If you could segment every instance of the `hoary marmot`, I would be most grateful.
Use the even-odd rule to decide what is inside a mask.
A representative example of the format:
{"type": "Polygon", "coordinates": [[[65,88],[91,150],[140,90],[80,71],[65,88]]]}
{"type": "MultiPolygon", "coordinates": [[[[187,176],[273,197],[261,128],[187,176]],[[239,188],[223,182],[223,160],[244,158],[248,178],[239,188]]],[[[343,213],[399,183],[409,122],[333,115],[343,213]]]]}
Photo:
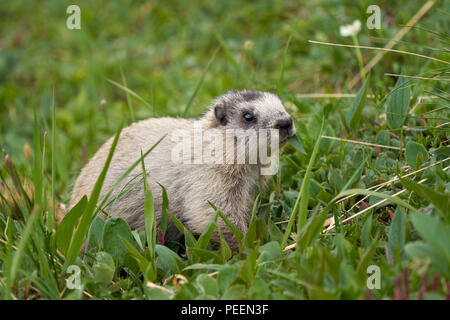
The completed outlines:
{"type": "MultiPolygon", "coordinates": [[[[215,205],[244,235],[248,228],[248,214],[255,198],[255,190],[262,180],[260,159],[252,163],[235,162],[239,152],[235,148],[234,161],[207,163],[189,155],[180,156],[184,161],[177,160],[175,150],[181,143],[174,138],[174,132],[188,132],[189,138],[185,151],[194,149],[195,142],[191,144],[191,136],[195,135],[195,127],[201,126],[201,132],[208,130],[224,138],[229,131],[234,132],[234,140],[243,132],[262,129],[270,129],[278,134],[277,140],[281,143],[296,133],[294,123],[277,96],[271,93],[251,90],[243,91],[230,91],[216,99],[207,112],[199,119],[169,118],[151,118],[137,122],[122,130],[100,194],[100,201],[128,168],[134,163],[162,137],[166,136],[144,160],[148,184],[153,193],[155,210],[159,224],[162,204],[162,189],[158,183],[166,188],[169,202],[169,209],[190,231],[201,233],[211,220],[214,212],[208,201],[215,205]]],[[[120,217],[126,220],[132,229],[144,229],[144,185],[139,176],[143,171],[140,163],[132,171],[112,192],[109,199],[116,199],[104,210],[114,217],[120,217]],[[135,185],[127,192],[122,192],[131,185],[135,185]]],[[[85,195],[89,196],[105,162],[113,140],[112,137],[101,147],[82,170],[74,185],[70,204],[71,208],[85,195]]],[[[225,238],[233,250],[237,250],[237,242],[232,232],[219,217],[218,222],[225,238]]],[[[180,235],[170,218],[165,240],[177,240],[180,235]]],[[[227,150],[224,143],[209,149],[213,157],[227,150]]],[[[254,151],[256,142],[246,138],[245,145],[254,151]]],[[[212,140],[201,145],[201,151],[211,147],[212,140]]],[[[216,232],[212,238],[216,244],[221,240],[216,232]]],[[[246,148],[246,161],[249,162],[249,152],[246,148]]]]}

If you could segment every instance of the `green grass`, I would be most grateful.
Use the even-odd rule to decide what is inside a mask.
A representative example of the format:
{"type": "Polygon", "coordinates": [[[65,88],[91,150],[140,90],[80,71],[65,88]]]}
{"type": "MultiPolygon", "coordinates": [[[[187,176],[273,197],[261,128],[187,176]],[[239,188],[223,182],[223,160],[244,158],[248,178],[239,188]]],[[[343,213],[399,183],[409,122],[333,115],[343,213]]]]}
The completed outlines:
{"type": "MultiPolygon", "coordinates": [[[[348,83],[361,69],[354,49],[307,43],[307,39],[353,45],[353,39],[339,36],[339,26],[360,19],[363,27],[358,36],[359,45],[383,47],[422,6],[422,1],[377,1],[381,9],[382,30],[368,30],[365,25],[368,1],[277,1],[246,4],[234,0],[225,2],[163,1],[79,2],[82,17],[81,30],[69,30],[65,27],[67,2],[3,1],[0,5],[0,132],[0,225],[0,297],[7,299],[192,299],[196,298],[231,299],[448,299],[450,295],[450,220],[449,127],[448,64],[407,54],[387,53],[366,77],[366,82],[348,91],[348,83]],[[215,97],[230,89],[261,89],[279,94],[296,123],[298,135],[284,148],[279,174],[272,177],[267,188],[260,190],[251,212],[249,231],[245,236],[231,226],[240,243],[239,252],[232,254],[217,223],[226,217],[211,203],[216,213],[201,235],[192,234],[170,213],[166,196],[163,202],[163,224],[156,227],[151,189],[145,193],[145,230],[133,231],[122,219],[99,219],[99,212],[112,198],[98,199],[103,174],[89,198],[84,198],[62,221],[59,205],[68,203],[73,182],[82,167],[105,140],[131,122],[153,116],[200,116],[215,97]],[[171,218],[184,236],[181,242],[162,242],[167,223],[171,218]],[[299,93],[354,93],[356,98],[298,98],[299,93]],[[368,266],[380,267],[380,289],[367,289],[368,266]],[[80,268],[81,289],[71,289],[66,286],[72,264],[80,268]],[[383,74],[390,73],[444,79],[428,80],[389,77],[383,74]],[[221,244],[218,248],[209,243],[214,229],[221,235],[221,244]],[[417,172],[376,189],[372,187],[413,171],[417,172]],[[333,217],[337,224],[324,233],[323,224],[333,217]],[[373,144],[378,146],[325,138],[320,135],[373,144]],[[415,106],[421,95],[434,97],[415,106]]],[[[439,0],[394,48],[449,62],[449,6],[439,0]]],[[[361,49],[366,64],[377,52],[361,49]]],[[[122,193],[135,183],[147,183],[139,174],[122,193]]],[[[133,164],[146,170],[140,158],[133,164]]]]}

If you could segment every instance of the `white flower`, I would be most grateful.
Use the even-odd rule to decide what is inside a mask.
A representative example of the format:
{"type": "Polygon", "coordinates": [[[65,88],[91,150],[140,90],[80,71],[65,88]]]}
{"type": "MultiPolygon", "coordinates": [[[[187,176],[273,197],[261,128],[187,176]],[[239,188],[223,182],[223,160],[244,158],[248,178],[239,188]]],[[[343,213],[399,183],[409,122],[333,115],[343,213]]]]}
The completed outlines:
{"type": "Polygon", "coordinates": [[[248,51],[252,49],[254,45],[253,41],[249,40],[246,40],[244,44],[244,48],[247,52],[248,51]]]}
{"type": "Polygon", "coordinates": [[[344,37],[352,36],[357,34],[360,31],[361,27],[361,23],[359,20],[355,20],[352,24],[343,26],[340,26],[340,35],[344,37]]]}

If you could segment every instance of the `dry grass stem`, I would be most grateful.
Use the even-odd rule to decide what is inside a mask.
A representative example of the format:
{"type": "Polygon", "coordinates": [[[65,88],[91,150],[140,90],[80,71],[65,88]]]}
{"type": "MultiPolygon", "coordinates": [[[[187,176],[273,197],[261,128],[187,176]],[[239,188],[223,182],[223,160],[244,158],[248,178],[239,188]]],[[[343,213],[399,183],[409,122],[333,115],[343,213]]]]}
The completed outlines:
{"type": "Polygon", "coordinates": [[[383,148],[398,150],[400,150],[400,148],[399,147],[389,146],[377,144],[369,143],[361,141],[346,139],[334,137],[326,136],[322,136],[320,137],[325,138],[333,140],[342,141],[352,143],[359,144],[376,147],[383,148]]]}
{"type": "Polygon", "coordinates": [[[414,76],[405,75],[397,74],[386,73],[383,75],[389,76],[400,77],[416,79],[422,80],[426,80],[443,81],[450,81],[450,79],[442,78],[430,78],[426,77],[414,76]]]}
{"type": "MultiPolygon", "coordinates": [[[[390,49],[394,47],[404,36],[428,11],[434,4],[434,0],[428,0],[418,11],[396,35],[389,41],[385,47],[385,49],[390,49]]],[[[371,70],[383,57],[388,50],[380,52],[373,58],[367,63],[363,70],[367,75],[367,72],[371,70]]],[[[349,83],[349,89],[352,89],[360,79],[360,73],[357,73],[351,80],[349,83]]]]}
{"type": "Polygon", "coordinates": [[[351,45],[335,43],[324,42],[312,40],[308,40],[308,42],[325,45],[341,47],[358,48],[372,50],[377,50],[391,52],[403,54],[410,55],[427,59],[442,63],[450,66],[450,62],[443,60],[424,55],[418,54],[417,53],[400,50],[376,47],[351,45]]]}

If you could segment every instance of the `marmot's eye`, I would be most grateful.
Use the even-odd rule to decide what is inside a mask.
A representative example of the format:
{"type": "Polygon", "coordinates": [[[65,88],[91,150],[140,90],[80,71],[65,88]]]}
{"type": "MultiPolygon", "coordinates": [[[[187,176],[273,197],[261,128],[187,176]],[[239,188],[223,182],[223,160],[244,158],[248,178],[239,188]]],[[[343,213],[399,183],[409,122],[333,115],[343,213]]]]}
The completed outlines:
{"type": "Polygon", "coordinates": [[[254,118],[253,114],[247,113],[245,114],[244,115],[245,120],[249,122],[254,120],[254,118]]]}

